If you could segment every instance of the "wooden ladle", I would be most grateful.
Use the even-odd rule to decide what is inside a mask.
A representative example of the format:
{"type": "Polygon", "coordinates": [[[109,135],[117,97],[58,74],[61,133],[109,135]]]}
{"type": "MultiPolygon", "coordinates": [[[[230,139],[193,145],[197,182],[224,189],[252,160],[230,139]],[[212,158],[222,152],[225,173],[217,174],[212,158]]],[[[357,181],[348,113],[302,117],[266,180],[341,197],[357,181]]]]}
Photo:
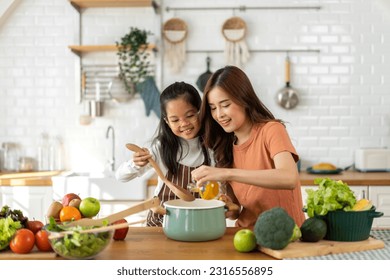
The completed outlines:
{"type": "MultiPolygon", "coordinates": [[[[176,185],[167,179],[158,165],[152,158],[147,159],[149,162],[155,170],[157,174],[163,181],[171,190],[173,193],[181,199],[187,201],[193,201],[196,199],[195,198],[191,192],[186,189],[183,188],[176,185]]],[[[137,145],[128,143],[129,144],[126,144],[127,149],[128,149],[134,152],[140,152],[144,151],[138,146],[137,145]]]]}

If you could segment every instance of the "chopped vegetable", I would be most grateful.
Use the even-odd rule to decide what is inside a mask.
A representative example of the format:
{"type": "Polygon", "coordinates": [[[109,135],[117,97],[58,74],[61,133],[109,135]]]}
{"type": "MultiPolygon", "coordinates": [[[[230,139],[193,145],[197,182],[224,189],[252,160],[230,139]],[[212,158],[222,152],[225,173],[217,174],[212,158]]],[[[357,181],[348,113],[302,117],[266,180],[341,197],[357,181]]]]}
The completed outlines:
{"type": "Polygon", "coordinates": [[[0,218],[0,250],[2,250],[8,247],[11,240],[13,236],[16,232],[18,229],[22,228],[21,222],[19,221],[15,221],[9,216],[5,218],[0,218]]]}
{"type": "Polygon", "coordinates": [[[256,237],[257,243],[261,246],[277,250],[285,248],[289,243],[299,239],[301,236],[300,228],[296,224],[292,217],[291,218],[283,208],[275,207],[260,214],[258,218],[254,227],[254,232],[256,237]]]}
{"type": "Polygon", "coordinates": [[[355,204],[356,203],[356,199],[354,194],[347,184],[340,180],[336,181],[328,178],[315,178],[314,183],[320,187],[316,190],[308,189],[306,191],[308,195],[307,199],[306,210],[309,217],[320,216],[326,215],[329,211],[342,210],[346,211],[350,211],[355,204]]]}

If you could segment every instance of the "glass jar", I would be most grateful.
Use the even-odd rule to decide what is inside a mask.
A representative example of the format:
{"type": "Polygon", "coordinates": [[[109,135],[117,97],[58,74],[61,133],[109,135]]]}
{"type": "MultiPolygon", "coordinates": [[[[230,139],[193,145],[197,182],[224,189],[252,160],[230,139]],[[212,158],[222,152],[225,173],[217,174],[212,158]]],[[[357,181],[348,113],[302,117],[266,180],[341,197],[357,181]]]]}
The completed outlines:
{"type": "Polygon", "coordinates": [[[7,142],[2,144],[3,152],[3,170],[5,171],[9,171],[14,172],[18,171],[18,148],[16,143],[7,142]]]}

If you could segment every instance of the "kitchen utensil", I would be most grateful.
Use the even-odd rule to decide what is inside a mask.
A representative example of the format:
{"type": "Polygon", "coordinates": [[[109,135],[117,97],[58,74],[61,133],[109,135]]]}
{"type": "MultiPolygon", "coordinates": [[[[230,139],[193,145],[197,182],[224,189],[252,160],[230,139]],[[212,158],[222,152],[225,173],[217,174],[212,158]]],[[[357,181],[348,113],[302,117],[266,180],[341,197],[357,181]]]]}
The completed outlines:
{"type": "Polygon", "coordinates": [[[202,91],[200,92],[204,92],[205,87],[207,83],[207,82],[212,75],[213,74],[210,70],[211,57],[207,56],[206,61],[207,67],[206,72],[205,72],[199,76],[196,82],[197,87],[202,91]]]}
{"type": "MultiPolygon", "coordinates": [[[[166,178],[162,171],[155,161],[151,158],[149,158],[149,162],[155,170],[157,174],[163,181],[172,191],[175,195],[182,199],[186,201],[191,201],[195,200],[195,198],[190,191],[187,190],[174,184],[167,179],[166,178]]],[[[134,144],[132,144],[128,143],[127,145],[126,143],[127,150],[128,149],[134,152],[138,152],[143,151],[140,147],[134,144]]]]}
{"type": "Polygon", "coordinates": [[[64,224],[65,227],[73,227],[78,225],[83,226],[101,226],[105,224],[111,224],[116,221],[126,217],[133,214],[158,206],[160,204],[160,200],[157,196],[150,199],[142,202],[136,205],[130,207],[126,209],[110,215],[97,219],[84,218],[82,219],[64,224]]]}
{"type": "Polygon", "coordinates": [[[298,102],[299,102],[298,93],[295,89],[291,87],[290,82],[290,60],[288,56],[286,56],[285,63],[285,87],[284,87],[278,91],[276,98],[278,104],[285,109],[291,109],[297,106],[298,102]]]}
{"type": "MultiPolygon", "coordinates": [[[[142,220],[125,223],[115,224],[107,226],[104,226],[93,228],[81,230],[78,230],[77,233],[94,233],[103,232],[111,230],[114,230],[127,227],[131,225],[137,224],[145,222],[145,219],[142,220]]],[[[67,231],[53,232],[48,232],[50,233],[48,237],[50,239],[54,239],[66,236],[67,235],[73,234],[76,232],[73,230],[65,230],[67,231]]]]}
{"type": "Polygon", "coordinates": [[[190,202],[178,199],[164,202],[164,206],[166,210],[166,214],[163,221],[163,230],[167,237],[175,240],[184,241],[206,241],[218,239],[224,235],[226,229],[225,210],[225,202],[218,200],[209,200],[197,199],[190,202]]]}

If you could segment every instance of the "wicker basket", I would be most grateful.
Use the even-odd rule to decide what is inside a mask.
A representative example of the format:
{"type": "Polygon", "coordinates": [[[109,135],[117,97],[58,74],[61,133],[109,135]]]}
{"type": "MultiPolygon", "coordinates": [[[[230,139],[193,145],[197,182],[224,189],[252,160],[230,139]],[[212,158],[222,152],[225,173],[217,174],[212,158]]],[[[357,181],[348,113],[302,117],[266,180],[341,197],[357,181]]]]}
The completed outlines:
{"type": "Polygon", "coordinates": [[[231,42],[236,42],[241,40],[245,37],[247,28],[245,22],[242,18],[238,17],[232,17],[227,20],[224,23],[222,27],[222,33],[225,39],[231,42]],[[232,38],[229,34],[228,31],[230,30],[242,30],[239,37],[232,38]]]}
{"type": "Polygon", "coordinates": [[[187,30],[187,26],[185,22],[181,19],[177,18],[172,18],[165,22],[163,26],[163,35],[165,39],[169,42],[173,44],[181,43],[182,42],[186,39],[188,31],[187,30]],[[179,35],[180,36],[174,38],[170,36],[169,37],[169,32],[173,32],[171,31],[175,32],[176,31],[179,35]]]}

